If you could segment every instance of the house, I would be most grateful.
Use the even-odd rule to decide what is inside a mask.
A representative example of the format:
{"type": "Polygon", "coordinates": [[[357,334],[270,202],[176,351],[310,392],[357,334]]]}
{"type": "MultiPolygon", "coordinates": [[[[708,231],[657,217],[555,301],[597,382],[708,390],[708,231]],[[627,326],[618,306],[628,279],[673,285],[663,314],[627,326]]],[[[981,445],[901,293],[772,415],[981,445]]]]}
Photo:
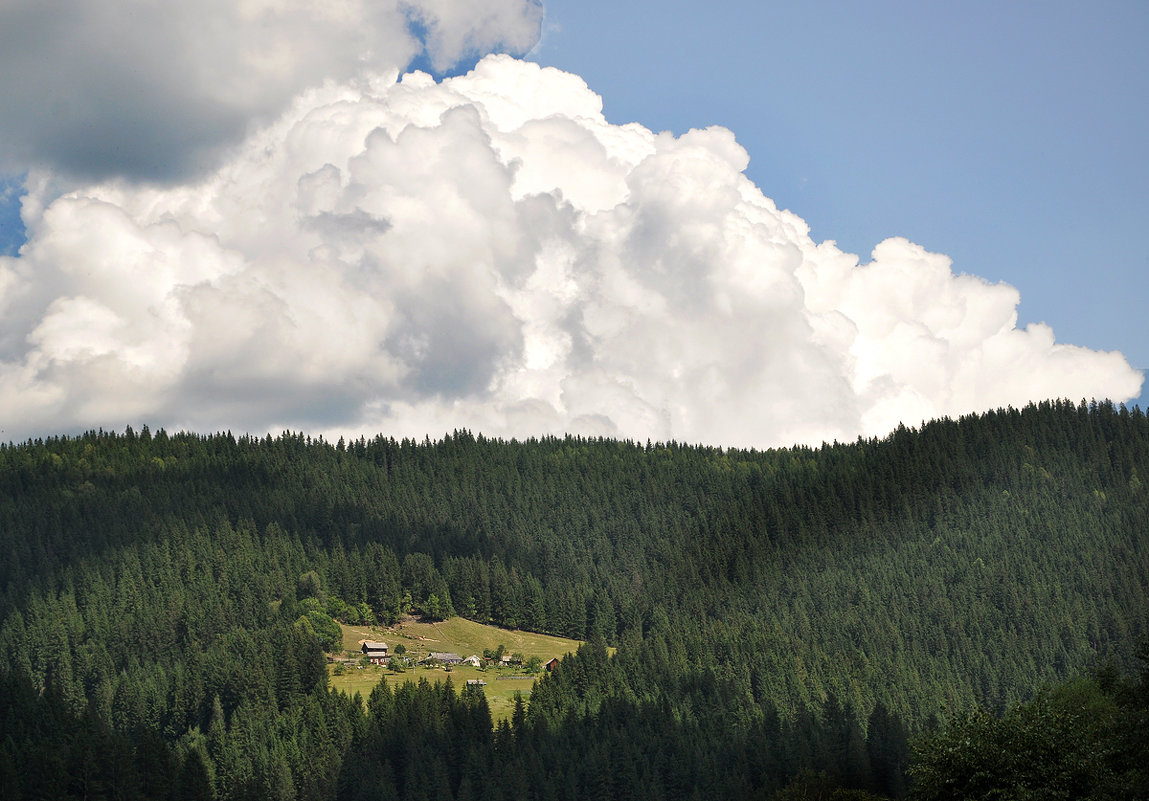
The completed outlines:
{"type": "Polygon", "coordinates": [[[553,658],[544,664],[545,669],[549,672],[553,672],[556,667],[558,666],[559,662],[559,658],[553,658]]]}
{"type": "Polygon", "coordinates": [[[451,653],[441,653],[433,652],[422,662],[435,662],[447,665],[455,665],[459,664],[463,661],[462,657],[457,654],[451,653]]]}
{"type": "Polygon", "coordinates": [[[487,681],[480,679],[466,679],[466,685],[471,686],[487,686],[487,681]]]}
{"type": "Polygon", "coordinates": [[[481,666],[482,662],[481,658],[477,655],[472,655],[461,661],[466,664],[476,668],[481,666]]]}
{"type": "Polygon", "coordinates": [[[382,665],[387,663],[389,659],[388,648],[387,644],[382,642],[364,641],[362,644],[362,650],[366,658],[373,664],[382,665]]]}

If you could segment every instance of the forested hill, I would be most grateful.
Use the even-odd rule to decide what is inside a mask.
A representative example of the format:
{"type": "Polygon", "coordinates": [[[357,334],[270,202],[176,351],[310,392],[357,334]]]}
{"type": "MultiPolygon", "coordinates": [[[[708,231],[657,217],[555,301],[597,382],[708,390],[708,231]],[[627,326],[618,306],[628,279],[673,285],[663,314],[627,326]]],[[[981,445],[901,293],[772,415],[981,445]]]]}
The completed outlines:
{"type": "MultiPolygon", "coordinates": [[[[631,705],[711,736],[714,761],[766,726],[778,730],[808,717],[857,721],[861,730],[892,715],[914,729],[945,709],[1003,706],[1111,656],[1123,665],[1149,626],[1149,423],[1138,410],[1062,402],[931,423],[878,440],[761,452],[566,437],[507,443],[458,432],[437,442],[378,438],[334,444],[287,432],[276,439],[134,431],[54,438],[0,447],[0,657],[9,681],[50,689],[59,707],[103,721],[111,732],[148,732],[180,752],[191,783],[247,774],[253,786],[331,794],[353,732],[319,744],[305,778],[299,748],[275,733],[237,768],[221,742],[264,706],[306,728],[311,688],[325,681],[305,642],[315,631],[297,626],[309,595],[321,596],[326,614],[391,619],[412,609],[616,644],[620,650],[610,667],[572,689],[546,681],[519,724],[555,728],[631,705]]],[[[698,757],[684,766],[696,780],[718,770],[698,757]]],[[[389,781],[402,792],[406,770],[392,765],[389,781]]],[[[444,779],[451,794],[461,794],[461,777],[444,779]]]]}

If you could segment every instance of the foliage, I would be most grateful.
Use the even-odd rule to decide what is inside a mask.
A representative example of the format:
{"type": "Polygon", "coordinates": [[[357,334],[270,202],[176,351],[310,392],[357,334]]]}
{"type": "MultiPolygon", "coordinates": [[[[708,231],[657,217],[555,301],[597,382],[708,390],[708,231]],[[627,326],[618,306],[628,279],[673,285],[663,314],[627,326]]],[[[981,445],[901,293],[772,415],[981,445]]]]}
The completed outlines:
{"type": "MultiPolygon", "coordinates": [[[[1145,713],[1149,710],[1133,684],[1110,683],[1107,688],[1095,679],[1077,679],[1040,692],[1032,700],[1011,708],[1000,719],[978,709],[954,717],[943,730],[923,738],[915,745],[914,798],[929,801],[948,799],[1138,799],[1149,785],[1149,766],[1140,758],[1145,748],[1145,713]]],[[[1142,674],[1141,687],[1146,685],[1149,669],[1142,674]]]]}
{"type": "Polygon", "coordinates": [[[342,643],[342,631],[337,623],[329,616],[323,612],[316,610],[308,612],[296,621],[296,625],[301,627],[317,640],[324,650],[331,652],[339,650],[342,643]]]}
{"type": "Polygon", "coordinates": [[[815,773],[807,771],[796,777],[783,789],[773,795],[771,801],[882,801],[882,797],[863,790],[843,788],[833,781],[824,773],[815,773]]]}
{"type": "MultiPolygon", "coordinates": [[[[1133,663],[1128,645],[1149,632],[1149,576],[1145,570],[1149,425],[1143,414],[1105,404],[1055,402],[901,429],[882,439],[762,452],[568,437],[503,443],[459,431],[437,442],[376,438],[335,445],[287,431],[279,437],[99,432],[0,446],[0,674],[5,690],[0,772],[4,798],[216,794],[223,798],[431,797],[717,796],[770,798],[808,770],[839,788],[896,796],[905,793],[906,737],[945,709],[1005,709],[1112,656],[1119,673],[1133,663]],[[521,713],[494,730],[479,700],[427,684],[362,703],[327,688],[323,648],[339,648],[334,619],[391,622],[414,609],[431,618],[458,613],[506,628],[507,643],[519,628],[588,640],[587,646],[542,678],[521,713]],[[474,742],[447,735],[458,725],[474,742]],[[13,767],[34,765],[39,779],[13,767]]],[[[1095,780],[1127,788],[1149,755],[1120,737],[1106,753],[1048,751],[1044,732],[1081,730],[1113,710],[1090,717],[1049,690],[1018,713],[953,718],[952,725],[999,744],[1000,771],[1029,769],[1004,746],[1016,741],[1054,767],[1033,777],[1059,788],[1095,780]]],[[[1095,683],[1131,725],[1147,730],[1135,685],[1095,683]]]]}

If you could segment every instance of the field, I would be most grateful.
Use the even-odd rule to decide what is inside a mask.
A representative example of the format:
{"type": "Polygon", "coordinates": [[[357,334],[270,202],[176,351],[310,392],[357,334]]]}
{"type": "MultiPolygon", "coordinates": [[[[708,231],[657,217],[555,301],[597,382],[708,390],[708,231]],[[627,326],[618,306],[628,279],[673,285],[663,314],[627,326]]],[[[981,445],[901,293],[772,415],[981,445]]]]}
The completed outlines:
{"type": "MultiPolygon", "coordinates": [[[[483,654],[484,650],[496,650],[501,643],[506,654],[520,654],[526,659],[536,655],[544,661],[576,651],[579,641],[528,632],[506,630],[457,617],[435,623],[426,623],[411,619],[390,627],[342,625],[344,651],[358,656],[362,640],[385,641],[393,654],[398,643],[406,648],[406,656],[417,661],[432,652],[451,652],[464,657],[483,654]]],[[[331,686],[349,694],[359,693],[365,698],[379,681],[385,679],[392,685],[426,678],[429,682],[442,681],[449,677],[458,690],[469,679],[486,680],[485,694],[495,722],[509,717],[513,709],[515,692],[519,692],[528,698],[535,678],[511,678],[526,675],[521,667],[489,668],[481,669],[463,665],[448,671],[441,667],[412,667],[399,674],[381,666],[349,667],[343,676],[330,675],[331,686]]]]}

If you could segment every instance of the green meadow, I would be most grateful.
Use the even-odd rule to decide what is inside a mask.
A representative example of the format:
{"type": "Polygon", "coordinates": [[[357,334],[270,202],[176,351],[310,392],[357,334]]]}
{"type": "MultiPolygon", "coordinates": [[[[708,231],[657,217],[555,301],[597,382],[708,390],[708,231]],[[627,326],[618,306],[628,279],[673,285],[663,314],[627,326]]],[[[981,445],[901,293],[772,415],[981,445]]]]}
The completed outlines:
{"type": "MultiPolygon", "coordinates": [[[[455,653],[464,658],[473,655],[482,657],[484,650],[495,651],[501,643],[506,654],[521,654],[525,661],[535,655],[544,662],[577,650],[580,641],[529,632],[507,630],[456,617],[443,621],[428,623],[410,619],[390,627],[342,625],[344,655],[348,657],[361,654],[361,643],[365,640],[386,642],[393,655],[398,644],[405,646],[407,658],[417,662],[433,652],[455,653]]],[[[515,692],[528,698],[536,677],[518,678],[527,675],[522,666],[476,668],[464,664],[450,668],[413,665],[400,674],[382,666],[348,664],[343,675],[334,675],[334,665],[328,666],[331,686],[349,694],[359,693],[365,698],[379,681],[386,680],[392,685],[424,679],[432,683],[449,679],[460,690],[470,678],[487,681],[484,690],[494,721],[509,718],[513,709],[515,692]]]]}

